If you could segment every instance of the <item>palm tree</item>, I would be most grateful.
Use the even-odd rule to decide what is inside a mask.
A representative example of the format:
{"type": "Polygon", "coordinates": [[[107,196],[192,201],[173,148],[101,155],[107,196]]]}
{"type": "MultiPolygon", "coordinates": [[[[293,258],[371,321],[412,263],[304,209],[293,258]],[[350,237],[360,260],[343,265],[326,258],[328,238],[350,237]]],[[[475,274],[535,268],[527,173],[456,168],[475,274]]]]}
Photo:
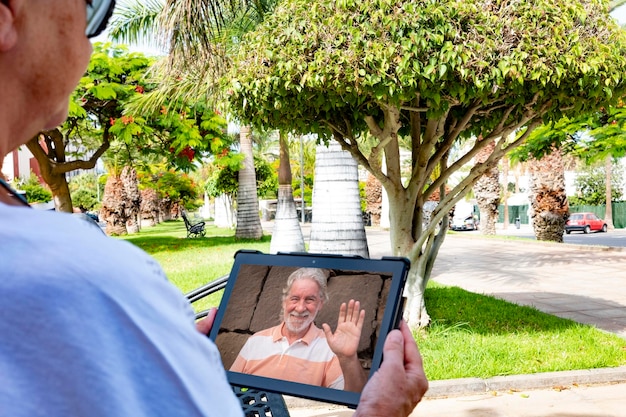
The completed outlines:
{"type": "Polygon", "coordinates": [[[358,165],[349,152],[341,150],[340,145],[333,141],[327,146],[323,144],[318,145],[316,153],[316,159],[315,180],[313,192],[313,214],[309,252],[351,255],[357,255],[368,258],[369,254],[360,204],[358,181],[358,165]]]}
{"type": "MultiPolygon", "coordinates": [[[[270,247],[270,253],[287,252],[301,252],[305,251],[304,241],[298,218],[293,195],[291,166],[289,158],[289,146],[288,135],[282,131],[279,134],[279,149],[280,153],[279,157],[278,184],[279,182],[277,208],[270,247]]],[[[304,210],[304,200],[301,208],[304,210]]]]}
{"type": "Polygon", "coordinates": [[[539,160],[534,160],[528,165],[531,176],[530,190],[531,194],[531,215],[534,232],[537,240],[563,242],[563,235],[566,221],[568,217],[569,207],[565,189],[564,165],[561,150],[553,149],[551,153],[545,155],[539,160]]]}
{"type": "Polygon", "coordinates": [[[138,187],[137,170],[128,164],[122,170],[120,178],[123,184],[127,200],[126,205],[126,214],[127,218],[126,225],[128,233],[139,233],[141,226],[141,194],[138,187]]]}
{"type": "Polygon", "coordinates": [[[127,197],[123,181],[120,177],[120,168],[113,166],[108,170],[109,174],[106,183],[100,213],[100,218],[107,223],[105,231],[107,235],[127,235],[127,230],[126,226],[127,220],[127,201],[130,201],[127,197]]]}
{"type": "MultiPolygon", "coordinates": [[[[170,54],[155,67],[155,72],[161,75],[161,87],[155,92],[146,96],[143,105],[159,108],[165,96],[173,102],[194,100],[200,95],[214,98],[216,104],[223,93],[219,87],[219,79],[229,65],[229,54],[238,47],[238,39],[262,20],[264,14],[272,10],[277,0],[244,0],[240,2],[216,1],[201,2],[190,0],[122,0],[112,23],[111,36],[119,41],[136,42],[152,38],[151,33],[157,32],[162,45],[166,45],[170,54]],[[199,93],[198,86],[204,86],[199,93]]],[[[258,212],[259,207],[256,192],[256,180],[252,152],[252,141],[249,127],[242,127],[240,132],[241,150],[245,158],[243,167],[239,174],[239,189],[237,195],[237,237],[259,239],[263,233],[258,212]]]]}
{"type": "Polygon", "coordinates": [[[259,206],[256,185],[256,178],[254,166],[254,161],[252,149],[252,137],[249,127],[240,127],[240,146],[241,152],[244,156],[243,166],[239,171],[239,183],[237,195],[237,222],[235,235],[237,238],[260,239],[263,235],[263,231],[260,220],[259,213],[259,206]]]}
{"type": "MultiPolygon", "coordinates": [[[[529,165],[531,173],[531,199],[533,226],[536,238],[540,240],[563,242],[563,234],[569,211],[564,182],[564,170],[563,159],[561,151],[557,150],[539,160],[532,160],[529,165]]],[[[625,4],[626,0],[611,0],[609,4],[609,12],[625,4]]],[[[612,224],[612,213],[605,213],[611,217],[612,224]]],[[[607,201],[607,207],[610,207],[610,201],[607,201]]]]}
{"type": "MultiPolygon", "coordinates": [[[[498,208],[500,201],[499,171],[496,165],[488,169],[473,186],[474,193],[480,212],[480,229],[482,234],[487,235],[496,235],[495,223],[498,217],[498,208]]],[[[495,149],[495,142],[491,142],[490,144],[479,151],[474,159],[477,164],[484,164],[495,149]]]]}

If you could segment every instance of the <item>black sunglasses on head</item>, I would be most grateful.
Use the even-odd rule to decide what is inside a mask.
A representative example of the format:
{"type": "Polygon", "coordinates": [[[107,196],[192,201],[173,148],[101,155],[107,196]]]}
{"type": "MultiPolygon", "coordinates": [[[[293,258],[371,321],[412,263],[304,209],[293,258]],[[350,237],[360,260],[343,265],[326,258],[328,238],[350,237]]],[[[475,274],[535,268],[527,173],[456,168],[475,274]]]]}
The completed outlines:
{"type": "Polygon", "coordinates": [[[87,0],[87,20],[86,35],[89,39],[99,35],[106,27],[115,7],[115,0],[87,0]]]}

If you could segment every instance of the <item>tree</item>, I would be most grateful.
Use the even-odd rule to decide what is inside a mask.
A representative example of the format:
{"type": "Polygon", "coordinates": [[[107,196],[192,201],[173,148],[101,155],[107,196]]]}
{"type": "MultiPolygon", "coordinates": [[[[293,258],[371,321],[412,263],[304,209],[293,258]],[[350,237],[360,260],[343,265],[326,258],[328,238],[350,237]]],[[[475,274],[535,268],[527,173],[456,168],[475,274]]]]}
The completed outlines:
{"type": "Polygon", "coordinates": [[[569,206],[565,191],[565,177],[561,149],[554,149],[549,153],[545,154],[538,162],[533,161],[528,165],[531,176],[530,186],[531,198],[531,215],[534,232],[537,240],[557,242],[562,243],[565,224],[568,218],[569,206]]]}
{"type": "Polygon", "coordinates": [[[138,185],[137,170],[130,166],[125,166],[122,170],[120,177],[124,187],[127,200],[126,211],[126,225],[128,233],[138,233],[141,227],[141,219],[140,215],[141,201],[141,196],[138,185]]]}
{"type": "Polygon", "coordinates": [[[263,236],[263,231],[260,220],[259,213],[259,207],[256,186],[256,179],[254,167],[254,159],[252,149],[252,139],[249,127],[243,126],[240,132],[240,146],[241,152],[244,157],[242,166],[239,171],[239,185],[237,195],[237,223],[235,236],[238,238],[259,239],[263,236]]]}
{"type": "Polygon", "coordinates": [[[315,168],[315,179],[313,191],[313,214],[309,250],[314,253],[325,253],[351,255],[357,255],[369,259],[369,254],[361,208],[358,181],[358,167],[356,162],[347,151],[343,151],[337,143],[332,143],[328,146],[321,144],[317,146],[315,168]]]}
{"type": "Polygon", "coordinates": [[[129,113],[130,103],[156,86],[146,78],[146,72],[154,61],[138,53],[129,53],[125,47],[108,44],[96,43],[87,71],[72,95],[68,120],[59,128],[39,134],[26,144],[38,161],[42,176],[52,191],[57,211],[72,212],[72,204],[65,174],[76,169],[92,169],[98,160],[111,148],[110,157],[116,159],[120,167],[147,158],[166,160],[170,166],[183,170],[195,169],[194,162],[218,148],[224,136],[226,121],[203,102],[198,102],[191,106],[179,106],[179,112],[169,112],[161,108],[154,112],[129,113]]]}
{"type": "Polygon", "coordinates": [[[101,177],[100,175],[95,176],[91,173],[84,173],[72,177],[68,185],[70,189],[72,201],[75,207],[78,207],[82,210],[95,210],[99,208],[99,192],[97,187],[101,187],[99,181],[101,177]]]}
{"type": "MultiPolygon", "coordinates": [[[[283,130],[279,134],[279,150],[278,191],[277,208],[276,213],[270,246],[270,253],[287,252],[304,252],[305,248],[303,235],[298,221],[297,212],[293,196],[291,165],[289,159],[289,139],[287,134],[283,130]]],[[[302,211],[305,207],[304,202],[302,199],[302,211]]]]}
{"type": "MultiPolygon", "coordinates": [[[[540,230],[535,229],[535,234],[537,238],[559,242],[563,241],[563,235],[567,213],[564,222],[560,218],[567,198],[564,187],[560,186],[563,167],[554,165],[555,161],[562,161],[562,155],[550,156],[544,155],[545,146],[541,141],[541,136],[550,137],[557,140],[552,144],[552,148],[558,148],[557,144],[566,139],[581,137],[580,133],[589,129],[590,123],[600,130],[599,134],[612,142],[615,138],[616,130],[607,128],[608,112],[601,106],[600,111],[596,111],[596,117],[589,117],[585,114],[579,115],[572,120],[564,118],[556,123],[549,124],[553,131],[547,133],[546,128],[537,130],[528,140],[531,144],[538,139],[540,144],[538,148],[528,147],[534,151],[530,160],[530,167],[536,182],[548,185],[553,179],[558,181],[551,189],[552,198],[544,199],[542,203],[538,205],[544,211],[540,213],[533,212],[533,225],[540,228],[540,230]],[[558,174],[556,178],[553,169],[557,169],[558,174]],[[545,230],[551,230],[548,234],[545,230]]],[[[608,224],[612,226],[611,185],[610,170],[606,169],[606,207],[605,218],[608,224]]],[[[609,152],[624,153],[624,146],[605,146],[604,141],[598,141],[595,148],[605,154],[609,152]]],[[[581,152],[580,146],[577,151],[572,152],[582,154],[586,160],[597,159],[599,154],[587,151],[581,152]]],[[[617,0],[608,2],[610,11],[624,4],[624,0],[617,0]]],[[[534,195],[530,198],[535,201],[543,197],[540,195],[534,195]]],[[[566,147],[565,150],[571,152],[572,148],[566,147]]],[[[531,188],[531,192],[540,190],[531,188]]],[[[615,118],[611,124],[616,125],[615,118]]],[[[624,105],[618,104],[618,108],[624,105]]],[[[623,135],[619,132],[617,136],[623,135]]]]}
{"type": "Polygon", "coordinates": [[[106,222],[105,231],[107,235],[114,236],[126,235],[127,231],[126,227],[127,217],[128,200],[124,186],[119,172],[113,171],[107,178],[100,214],[100,218],[106,222]]]}
{"type": "Polygon", "coordinates": [[[614,186],[610,201],[620,201],[623,197],[621,189],[623,185],[623,176],[620,171],[617,163],[609,158],[608,168],[606,163],[600,163],[592,165],[586,165],[579,169],[575,181],[575,186],[577,192],[575,196],[568,196],[571,205],[601,205],[606,203],[606,192],[607,188],[606,179],[607,175],[606,170],[609,169],[611,178],[611,182],[614,186]]]}
{"type": "MultiPolygon", "coordinates": [[[[547,175],[541,182],[548,185],[552,179],[554,168],[561,172],[564,167],[555,167],[554,162],[549,158],[543,158],[549,143],[559,148],[561,152],[581,160],[588,165],[594,165],[602,161],[605,163],[604,177],[602,181],[604,201],[606,205],[605,220],[609,226],[613,224],[611,203],[613,192],[610,164],[612,158],[623,157],[626,153],[626,110],[623,99],[619,99],[614,105],[602,106],[587,114],[577,115],[573,117],[564,117],[557,121],[546,124],[535,130],[531,135],[527,143],[515,151],[514,158],[520,160],[534,160],[535,166],[539,160],[547,161],[547,166],[541,167],[531,167],[536,175],[547,175]]],[[[559,213],[564,209],[562,203],[566,198],[564,187],[557,187],[552,191],[560,193],[559,197],[551,200],[544,200],[543,208],[548,212],[559,213]],[[554,206],[545,205],[549,201],[554,201],[554,206]]],[[[552,233],[545,236],[554,236],[557,241],[562,241],[563,230],[559,233],[552,233]]],[[[562,226],[564,229],[564,222],[559,222],[562,226]]],[[[554,223],[549,227],[553,227],[558,223],[554,223]]]]}
{"type": "Polygon", "coordinates": [[[336,141],[381,182],[389,197],[392,252],[413,261],[407,283],[409,323],[415,327],[429,322],[423,301],[423,292],[446,232],[448,212],[471,188],[475,181],[509,151],[520,145],[541,121],[558,119],[564,115],[581,114],[602,106],[625,91],[621,75],[626,67],[624,35],[599,1],[495,3],[487,0],[425,2],[376,0],[365,2],[349,0],[308,2],[303,0],[288,0],[280,4],[255,31],[243,40],[232,70],[227,78],[232,110],[244,121],[260,126],[314,133],[336,141]],[[495,150],[483,164],[476,164],[456,186],[446,193],[445,182],[482,149],[495,142],[495,150]],[[411,177],[401,179],[399,141],[402,136],[409,137],[411,145],[411,177]],[[423,226],[424,205],[437,189],[443,195],[432,212],[431,221],[423,226]],[[461,140],[469,141],[466,150],[457,159],[447,160],[451,148],[461,140]],[[362,133],[367,131],[377,142],[370,153],[360,150],[362,133]],[[514,139],[508,140],[509,133],[520,131],[514,139]],[[431,174],[438,168],[440,174],[432,181],[431,174]],[[382,171],[381,156],[385,159],[386,171],[382,171]]]}
{"type": "MultiPolygon", "coordinates": [[[[499,172],[496,164],[475,182],[473,189],[476,198],[480,213],[480,225],[481,233],[487,235],[496,235],[495,224],[498,218],[498,207],[500,203],[500,195],[499,172]]],[[[476,155],[475,160],[478,163],[483,163],[488,160],[490,155],[495,150],[495,144],[493,141],[490,145],[484,148],[476,155]]]]}

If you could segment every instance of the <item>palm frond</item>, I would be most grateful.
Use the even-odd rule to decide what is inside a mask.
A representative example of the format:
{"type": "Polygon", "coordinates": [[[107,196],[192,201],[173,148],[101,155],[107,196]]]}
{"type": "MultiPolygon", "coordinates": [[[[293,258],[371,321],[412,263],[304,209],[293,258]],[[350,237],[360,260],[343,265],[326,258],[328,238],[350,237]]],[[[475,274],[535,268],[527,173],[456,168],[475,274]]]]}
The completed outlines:
{"type": "Polygon", "coordinates": [[[111,20],[109,35],[116,42],[132,44],[142,44],[150,46],[164,46],[154,34],[159,32],[158,23],[158,19],[164,8],[164,0],[118,0],[116,8],[111,20]]]}

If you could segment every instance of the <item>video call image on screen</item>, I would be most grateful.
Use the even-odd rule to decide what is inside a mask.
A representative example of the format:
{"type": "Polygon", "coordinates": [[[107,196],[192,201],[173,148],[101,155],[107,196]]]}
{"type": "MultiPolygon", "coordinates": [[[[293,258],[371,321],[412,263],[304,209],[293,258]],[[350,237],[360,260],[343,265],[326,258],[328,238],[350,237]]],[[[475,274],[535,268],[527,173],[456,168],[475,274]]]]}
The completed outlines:
{"type": "MultiPolygon", "coordinates": [[[[254,334],[281,325],[283,321],[282,307],[283,291],[287,285],[288,278],[299,266],[281,266],[250,264],[241,264],[236,279],[228,298],[219,327],[219,331],[215,340],[221,355],[225,368],[230,369],[247,340],[254,334]]],[[[388,298],[389,291],[392,285],[392,272],[370,272],[362,270],[347,270],[324,268],[318,268],[327,278],[328,301],[322,305],[314,320],[314,325],[321,329],[323,323],[329,324],[332,330],[336,329],[340,306],[351,299],[358,300],[365,311],[365,318],[358,348],[358,357],[366,373],[370,371],[388,298]]],[[[255,347],[254,355],[262,355],[261,351],[268,346],[255,347]]],[[[288,381],[299,377],[286,375],[282,378],[288,381]]]]}

